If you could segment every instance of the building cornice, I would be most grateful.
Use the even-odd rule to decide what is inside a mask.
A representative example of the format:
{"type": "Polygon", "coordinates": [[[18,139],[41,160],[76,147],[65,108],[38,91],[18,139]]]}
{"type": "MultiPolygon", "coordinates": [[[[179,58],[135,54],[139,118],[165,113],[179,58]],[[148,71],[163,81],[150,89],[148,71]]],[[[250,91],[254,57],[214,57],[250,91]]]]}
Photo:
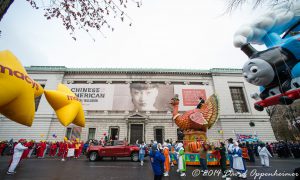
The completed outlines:
{"type": "Polygon", "coordinates": [[[29,66],[31,67],[26,67],[26,70],[31,73],[38,72],[45,72],[51,73],[56,72],[68,74],[159,74],[188,75],[203,75],[224,74],[241,74],[243,70],[239,69],[227,68],[213,68],[209,70],[193,69],[172,69],[150,68],[68,68],[64,66],[29,66]]]}

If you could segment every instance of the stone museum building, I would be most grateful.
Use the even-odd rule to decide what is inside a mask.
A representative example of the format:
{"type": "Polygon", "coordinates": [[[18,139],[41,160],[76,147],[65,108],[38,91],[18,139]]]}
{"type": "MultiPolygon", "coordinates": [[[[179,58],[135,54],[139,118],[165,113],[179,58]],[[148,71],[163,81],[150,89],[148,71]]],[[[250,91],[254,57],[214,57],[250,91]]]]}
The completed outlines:
{"type": "Polygon", "coordinates": [[[0,140],[18,139],[23,138],[37,140],[62,140],[65,136],[69,138],[78,138],[82,140],[95,139],[99,140],[106,134],[113,139],[127,140],[132,144],[138,139],[150,143],[152,139],[161,142],[168,139],[177,140],[179,132],[178,128],[172,118],[172,106],[169,102],[176,93],[180,99],[179,113],[195,108],[198,102],[199,97],[206,99],[213,94],[217,94],[220,105],[220,113],[218,121],[208,132],[207,136],[210,141],[222,141],[231,137],[234,139],[239,135],[251,136],[263,141],[276,141],[270,122],[270,118],[265,111],[261,112],[256,111],[253,106],[254,100],[250,98],[250,94],[257,92],[259,88],[246,82],[243,77],[241,69],[212,69],[208,70],[186,69],[148,69],[88,68],[69,68],[62,66],[31,66],[26,68],[30,77],[43,86],[47,90],[56,90],[58,83],[66,84],[77,96],[82,101],[86,122],[85,128],[81,128],[71,124],[67,127],[61,125],[54,111],[48,103],[44,95],[36,99],[36,113],[32,127],[27,127],[14,122],[0,115],[0,140]],[[255,126],[250,127],[249,122],[253,122],[255,126]]]}

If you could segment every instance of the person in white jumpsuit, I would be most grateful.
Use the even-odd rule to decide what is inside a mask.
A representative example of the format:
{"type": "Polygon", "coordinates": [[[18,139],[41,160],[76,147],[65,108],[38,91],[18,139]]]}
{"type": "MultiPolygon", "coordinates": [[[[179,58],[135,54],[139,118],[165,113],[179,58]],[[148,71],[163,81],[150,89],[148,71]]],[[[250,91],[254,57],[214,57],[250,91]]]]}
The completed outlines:
{"type": "Polygon", "coordinates": [[[260,157],[262,166],[270,167],[269,166],[269,157],[273,157],[272,156],[265,146],[265,144],[261,144],[258,148],[258,152],[260,157]]]}
{"type": "Polygon", "coordinates": [[[23,144],[27,141],[24,139],[20,139],[18,144],[14,147],[14,151],[12,163],[11,163],[9,168],[7,172],[7,174],[16,174],[15,169],[19,163],[22,156],[24,150],[28,149],[28,147],[25,147],[23,144]]]}

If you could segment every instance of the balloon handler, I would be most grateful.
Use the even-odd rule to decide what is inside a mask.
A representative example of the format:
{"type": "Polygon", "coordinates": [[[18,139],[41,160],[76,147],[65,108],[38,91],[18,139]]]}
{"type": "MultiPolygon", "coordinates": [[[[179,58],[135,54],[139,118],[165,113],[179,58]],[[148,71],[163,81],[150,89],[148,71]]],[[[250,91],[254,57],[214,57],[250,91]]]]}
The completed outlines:
{"type": "Polygon", "coordinates": [[[7,174],[12,175],[10,174],[15,174],[16,172],[15,170],[20,161],[21,158],[24,150],[28,149],[28,147],[25,147],[23,144],[27,141],[24,139],[20,139],[18,143],[14,148],[13,160],[12,161],[7,172],[7,174]]]}

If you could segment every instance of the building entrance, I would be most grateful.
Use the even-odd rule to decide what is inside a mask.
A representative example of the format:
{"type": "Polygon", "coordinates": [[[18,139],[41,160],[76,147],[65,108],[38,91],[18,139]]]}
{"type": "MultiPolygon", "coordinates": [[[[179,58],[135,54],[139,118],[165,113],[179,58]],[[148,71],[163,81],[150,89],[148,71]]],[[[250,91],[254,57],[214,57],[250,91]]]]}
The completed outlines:
{"type": "Polygon", "coordinates": [[[140,143],[142,140],[143,142],[143,124],[131,124],[130,127],[130,142],[128,143],[133,144],[135,144],[138,139],[140,143]]]}

